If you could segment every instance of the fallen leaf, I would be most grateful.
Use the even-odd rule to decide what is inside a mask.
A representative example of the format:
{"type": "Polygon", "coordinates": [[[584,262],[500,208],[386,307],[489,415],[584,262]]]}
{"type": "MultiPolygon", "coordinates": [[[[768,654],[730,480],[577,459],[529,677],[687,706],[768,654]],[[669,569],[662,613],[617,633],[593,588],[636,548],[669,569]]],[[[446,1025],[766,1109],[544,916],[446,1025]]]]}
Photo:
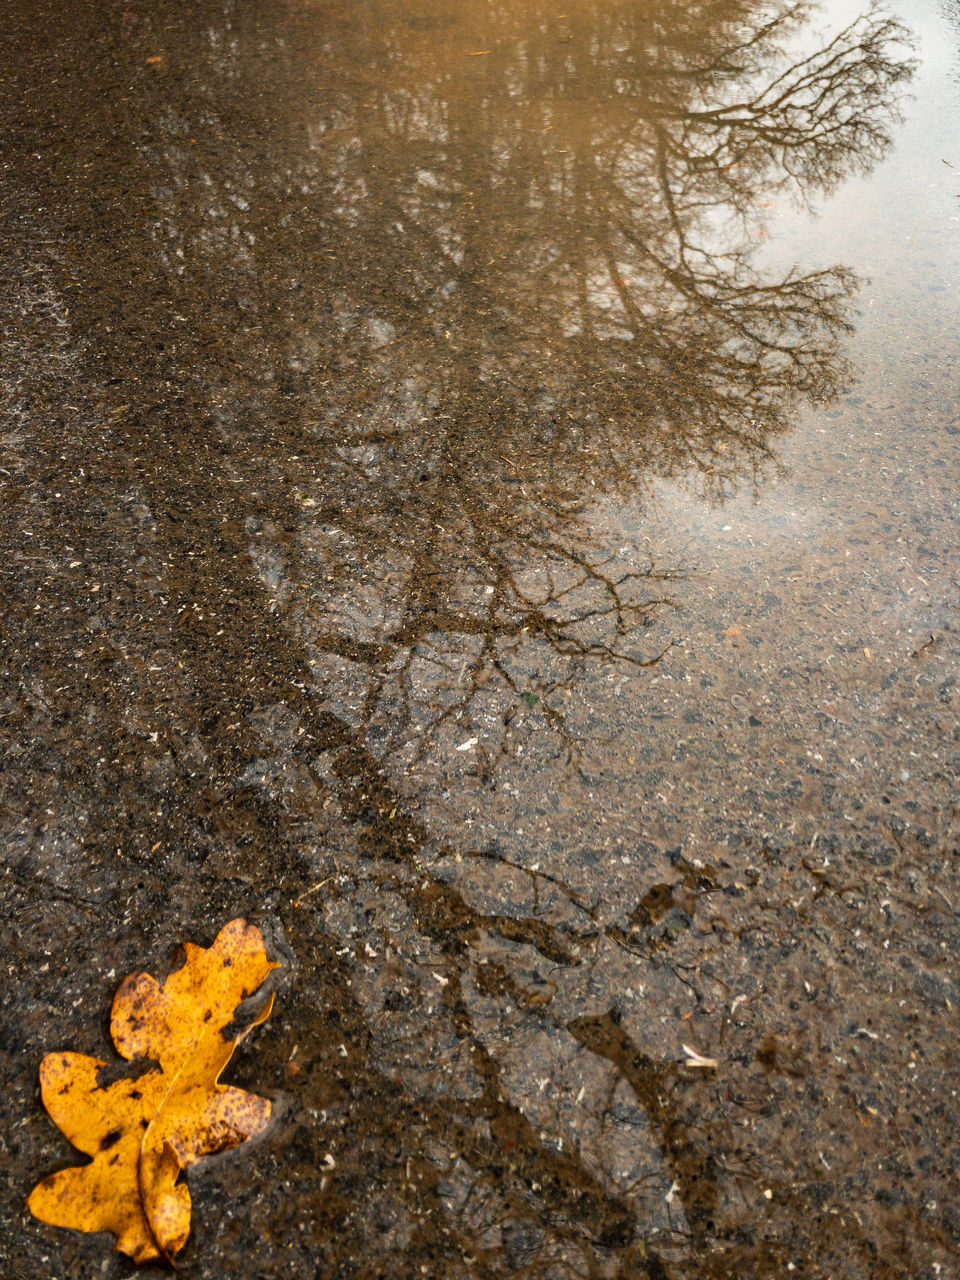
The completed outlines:
{"type": "Polygon", "coordinates": [[[121,1079],[100,1083],[106,1063],[76,1052],[48,1053],[40,1066],[41,1097],[50,1116],[73,1145],[93,1159],[91,1163],[58,1171],[35,1186],[28,1203],[32,1214],[48,1224],[91,1232],[109,1230],[117,1237],[117,1249],[140,1263],[171,1259],[185,1244],[189,1231],[191,1202],[187,1186],[176,1181],[180,1173],[205,1155],[229,1149],[262,1131],[270,1118],[269,1100],[217,1082],[236,1046],[251,1027],[267,1019],[274,995],[247,1026],[234,1023],[239,1004],[258,990],[276,963],[267,958],[261,932],[241,918],[224,925],[210,949],[184,943],[183,962],[161,985],[146,972],[131,974],[119,986],[112,1004],[111,1033],[118,1052],[137,1066],[121,1079]]]}

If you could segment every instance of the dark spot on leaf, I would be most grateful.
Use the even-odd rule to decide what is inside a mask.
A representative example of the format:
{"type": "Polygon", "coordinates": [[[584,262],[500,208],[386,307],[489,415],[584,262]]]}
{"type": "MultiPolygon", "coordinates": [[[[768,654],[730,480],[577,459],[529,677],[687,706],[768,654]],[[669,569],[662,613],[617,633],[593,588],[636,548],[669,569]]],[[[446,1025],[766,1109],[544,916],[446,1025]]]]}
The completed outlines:
{"type": "MultiPolygon", "coordinates": [[[[142,1076],[151,1072],[160,1070],[160,1064],[157,1060],[150,1058],[138,1058],[131,1061],[104,1063],[97,1072],[96,1083],[98,1088],[105,1089],[118,1080],[127,1079],[133,1082],[137,1080],[142,1076]]],[[[131,1096],[142,1096],[139,1094],[135,1095],[131,1092],[131,1096]]]]}
{"type": "Polygon", "coordinates": [[[120,1139],[123,1132],[119,1129],[114,1129],[107,1133],[100,1142],[100,1150],[104,1151],[115,1145],[120,1139]]]}

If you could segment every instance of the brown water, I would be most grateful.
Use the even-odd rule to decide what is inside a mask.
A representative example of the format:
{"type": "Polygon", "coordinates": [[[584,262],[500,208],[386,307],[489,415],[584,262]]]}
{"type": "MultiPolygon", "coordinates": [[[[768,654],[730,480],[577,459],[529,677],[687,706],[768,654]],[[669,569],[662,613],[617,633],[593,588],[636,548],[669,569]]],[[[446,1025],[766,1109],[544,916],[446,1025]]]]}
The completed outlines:
{"type": "Polygon", "coordinates": [[[35,1071],[45,1050],[70,1047],[106,1057],[105,1017],[116,980],[142,965],[159,974],[180,938],[206,943],[235,914],[257,920],[285,963],[274,1017],[247,1042],[229,1078],[273,1096],[279,1117],[260,1145],[191,1175],[195,1229],[183,1263],[192,1277],[852,1277],[960,1277],[958,1078],[958,622],[960,15],[917,0],[888,17],[849,5],[432,2],[140,3],[126,5],[20,5],[4,30],[0,515],[4,646],[0,673],[2,892],[2,1278],[127,1276],[109,1241],[44,1228],[24,1208],[32,1183],[71,1156],[39,1105],[35,1071]]]}

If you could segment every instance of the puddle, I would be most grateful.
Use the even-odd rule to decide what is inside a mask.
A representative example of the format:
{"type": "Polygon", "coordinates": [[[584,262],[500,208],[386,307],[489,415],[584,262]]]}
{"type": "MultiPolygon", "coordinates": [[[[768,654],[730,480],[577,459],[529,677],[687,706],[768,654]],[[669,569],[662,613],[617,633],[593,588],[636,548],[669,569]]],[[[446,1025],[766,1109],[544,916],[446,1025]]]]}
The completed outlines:
{"type": "Polygon", "coordinates": [[[109,6],[95,29],[84,6],[37,4],[12,20],[2,54],[12,183],[1,193],[3,652],[0,686],[3,936],[4,1232],[14,1275],[126,1276],[106,1241],[50,1231],[26,1215],[25,1193],[69,1153],[38,1105],[36,1066],[47,1049],[102,1053],[114,982],[141,966],[158,973],[181,937],[205,942],[241,912],[264,925],[288,959],[274,1017],[242,1046],[230,1079],[275,1098],[279,1119],[257,1148],[191,1175],[195,1228],[183,1262],[196,1277],[536,1276],[541,1277],[949,1277],[957,1255],[958,1074],[949,1051],[957,1001],[957,474],[960,428],[956,353],[960,170],[956,12],[913,2],[893,17],[852,6],[612,4],[286,3],[109,6]]]}

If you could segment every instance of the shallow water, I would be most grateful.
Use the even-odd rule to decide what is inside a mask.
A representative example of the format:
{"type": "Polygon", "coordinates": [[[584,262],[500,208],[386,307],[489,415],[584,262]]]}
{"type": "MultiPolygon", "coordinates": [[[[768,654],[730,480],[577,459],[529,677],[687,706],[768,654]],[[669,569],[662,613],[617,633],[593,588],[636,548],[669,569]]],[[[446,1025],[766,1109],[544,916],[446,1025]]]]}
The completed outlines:
{"type": "Polygon", "coordinates": [[[190,1176],[195,1228],[183,1262],[193,1276],[892,1277],[959,1276],[957,1017],[958,560],[960,187],[960,18],[954,6],[899,5],[894,21],[854,6],[482,3],[134,3],[21,7],[1,43],[5,182],[0,192],[3,601],[1,821],[3,836],[3,1234],[10,1277],[128,1275],[108,1240],[53,1231],[28,1217],[25,1194],[70,1152],[40,1108],[35,1073],[44,1051],[67,1046],[106,1057],[106,1016],[116,980],[143,965],[159,975],[182,937],[204,943],[233,915],[257,920],[285,962],[274,1017],[247,1041],[229,1077],[273,1097],[278,1119],[260,1144],[190,1176]]]}

